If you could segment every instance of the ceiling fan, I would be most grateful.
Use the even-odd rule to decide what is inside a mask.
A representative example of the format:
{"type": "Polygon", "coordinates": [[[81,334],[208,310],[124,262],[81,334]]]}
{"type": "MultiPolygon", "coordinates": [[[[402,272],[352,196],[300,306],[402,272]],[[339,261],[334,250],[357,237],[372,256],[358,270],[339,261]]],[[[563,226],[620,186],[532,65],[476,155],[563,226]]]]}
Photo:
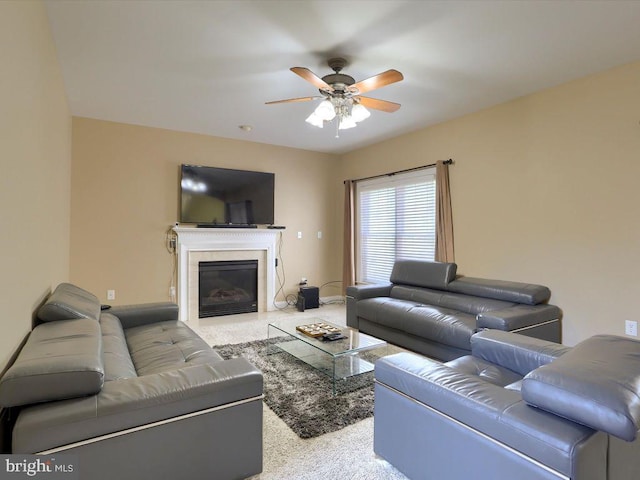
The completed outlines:
{"type": "Polygon", "coordinates": [[[400,108],[400,104],[360,95],[402,80],[404,76],[399,71],[391,69],[374,76],[358,82],[352,77],[341,72],[348,62],[342,58],[333,58],[328,61],[329,67],[335,72],[321,78],[305,67],[294,67],[289,69],[318,88],[321,95],[296,98],[267,102],[266,104],[273,104],[310,101],[325,98],[306,120],[310,124],[322,128],[325,123],[337,118],[336,127],[336,139],[340,130],[355,127],[357,123],[369,117],[371,113],[364,107],[387,112],[395,112],[400,108]]]}

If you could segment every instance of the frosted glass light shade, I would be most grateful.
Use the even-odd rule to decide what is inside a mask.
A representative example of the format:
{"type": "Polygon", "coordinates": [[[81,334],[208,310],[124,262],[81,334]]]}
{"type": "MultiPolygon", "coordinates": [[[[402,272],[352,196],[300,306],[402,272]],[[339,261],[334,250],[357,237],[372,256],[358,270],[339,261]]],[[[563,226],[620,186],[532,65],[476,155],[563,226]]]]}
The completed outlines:
{"type": "Polygon", "coordinates": [[[334,107],[329,100],[323,100],[318,106],[314,112],[320,119],[327,121],[331,121],[336,115],[334,107]]]}
{"type": "Polygon", "coordinates": [[[339,129],[341,130],[348,129],[356,127],[356,123],[351,116],[347,116],[340,119],[339,129]]]}
{"type": "Polygon", "coordinates": [[[351,117],[355,123],[360,122],[368,118],[371,114],[363,105],[359,104],[355,104],[352,108],[351,113],[351,117]]]}

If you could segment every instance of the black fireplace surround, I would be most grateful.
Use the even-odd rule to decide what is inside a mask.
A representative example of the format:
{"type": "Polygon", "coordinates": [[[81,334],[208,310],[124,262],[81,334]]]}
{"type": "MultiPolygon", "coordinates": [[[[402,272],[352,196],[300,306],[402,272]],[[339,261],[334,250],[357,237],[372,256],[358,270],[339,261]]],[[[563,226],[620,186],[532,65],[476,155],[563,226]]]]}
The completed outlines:
{"type": "Polygon", "coordinates": [[[234,260],[232,261],[215,261],[199,262],[199,318],[242,313],[257,312],[258,260],[234,260]]]}

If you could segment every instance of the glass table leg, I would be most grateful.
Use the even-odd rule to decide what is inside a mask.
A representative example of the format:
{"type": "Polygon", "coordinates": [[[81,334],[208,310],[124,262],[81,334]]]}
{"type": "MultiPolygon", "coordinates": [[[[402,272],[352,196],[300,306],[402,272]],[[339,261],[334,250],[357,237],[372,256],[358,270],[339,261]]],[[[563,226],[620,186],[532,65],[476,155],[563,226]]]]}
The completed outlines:
{"type": "Polygon", "coordinates": [[[333,375],[332,373],[332,382],[333,396],[336,396],[336,358],[334,355],[332,358],[333,375]]]}

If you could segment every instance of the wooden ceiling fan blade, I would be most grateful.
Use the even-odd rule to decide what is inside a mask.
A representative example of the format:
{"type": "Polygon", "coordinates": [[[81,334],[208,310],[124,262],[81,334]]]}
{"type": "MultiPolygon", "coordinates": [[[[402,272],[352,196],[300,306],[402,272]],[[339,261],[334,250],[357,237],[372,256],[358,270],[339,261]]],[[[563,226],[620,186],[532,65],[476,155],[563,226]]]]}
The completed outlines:
{"type": "Polygon", "coordinates": [[[367,97],[357,96],[359,97],[355,97],[359,103],[368,108],[384,111],[390,113],[397,111],[401,106],[400,104],[383,100],[367,97]]]}
{"type": "Polygon", "coordinates": [[[365,93],[385,86],[403,80],[403,75],[398,70],[391,69],[379,74],[356,83],[348,88],[349,90],[356,93],[365,93]]]}
{"type": "Polygon", "coordinates": [[[275,101],[265,102],[266,105],[275,104],[285,103],[300,102],[310,101],[318,98],[322,98],[319,96],[312,96],[310,97],[303,97],[287,99],[275,101]]]}
{"type": "Polygon", "coordinates": [[[298,75],[318,88],[322,90],[330,91],[330,92],[334,91],[333,87],[332,87],[310,70],[304,67],[292,67],[290,70],[298,75]]]}

